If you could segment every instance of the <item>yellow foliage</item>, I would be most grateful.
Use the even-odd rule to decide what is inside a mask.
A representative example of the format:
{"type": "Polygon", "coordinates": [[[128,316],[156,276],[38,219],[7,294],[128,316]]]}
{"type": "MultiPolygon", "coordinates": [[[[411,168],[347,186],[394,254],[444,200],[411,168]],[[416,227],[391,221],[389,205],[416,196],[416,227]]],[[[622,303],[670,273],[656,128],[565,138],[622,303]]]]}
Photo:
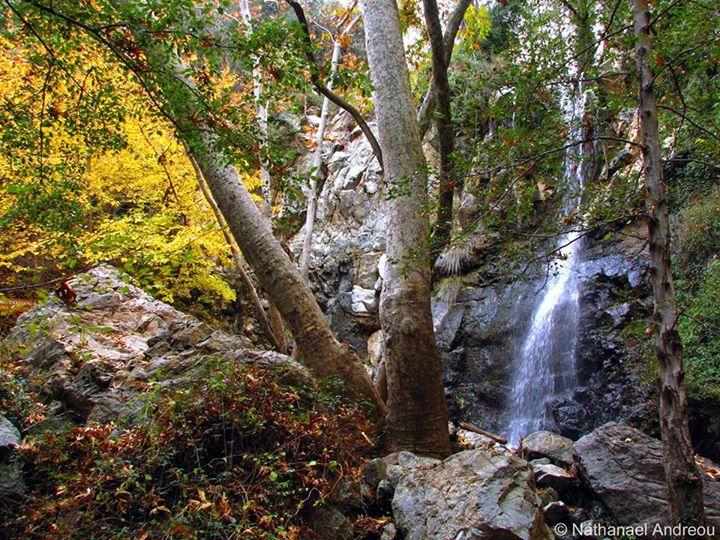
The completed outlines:
{"type": "MultiPolygon", "coordinates": [[[[197,185],[194,169],[168,123],[149,112],[131,114],[114,126],[126,142],[122,148],[99,151],[72,131],[66,121],[77,107],[78,90],[71,81],[58,81],[48,92],[44,103],[36,98],[41,92],[45,75],[24,58],[31,52],[0,38],[0,88],[5,105],[29,103],[34,107],[33,118],[38,133],[42,129],[43,148],[42,165],[48,169],[38,186],[44,188],[67,179],[67,174],[77,174],[78,189],[74,201],[81,209],[81,224],[70,233],[36,225],[29,220],[18,219],[7,224],[0,233],[0,277],[9,276],[21,281],[37,274],[70,270],[104,261],[115,265],[132,275],[148,291],[164,300],[209,307],[235,300],[235,292],[220,272],[231,261],[229,249],[210,209],[197,185]],[[41,129],[39,119],[50,113],[53,121],[41,129]],[[68,172],[67,163],[82,164],[68,172]]],[[[77,81],[85,71],[96,68],[116,79],[116,86],[123,90],[129,112],[146,109],[133,83],[119,70],[105,63],[102,56],[89,50],[77,52],[78,66],[77,81]]],[[[5,186],[24,180],[8,159],[0,154],[0,219],[17,201],[5,186]]],[[[260,180],[257,175],[245,174],[242,179],[251,191],[259,190],[260,180]]],[[[18,155],[32,165],[38,159],[36,149],[29,146],[18,155]]],[[[94,84],[89,76],[85,84],[94,84]]]]}

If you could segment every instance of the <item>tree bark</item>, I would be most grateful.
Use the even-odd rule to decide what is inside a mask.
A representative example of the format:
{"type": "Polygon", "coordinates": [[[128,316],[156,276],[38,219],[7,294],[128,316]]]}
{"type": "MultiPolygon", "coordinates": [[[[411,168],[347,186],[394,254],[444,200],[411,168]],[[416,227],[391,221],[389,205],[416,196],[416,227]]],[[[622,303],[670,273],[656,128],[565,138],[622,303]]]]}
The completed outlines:
{"type": "MultiPolygon", "coordinates": [[[[449,19],[446,28],[443,38],[443,42],[445,54],[445,63],[448,67],[451,62],[455,41],[466,12],[469,7],[472,3],[472,0],[459,0],[459,1],[449,19]]],[[[417,118],[421,140],[423,139],[431,124],[433,114],[436,104],[436,90],[434,84],[431,84],[431,88],[426,93],[417,114],[417,118]]]]}
{"type": "Polygon", "coordinates": [[[703,500],[703,478],[694,460],[694,454],[689,433],[687,397],[684,376],[681,340],[677,330],[678,311],[676,305],[671,268],[669,211],[660,150],[656,99],[654,93],[654,78],[649,65],[651,50],[649,0],[631,0],[636,38],[636,58],[640,84],[639,102],[641,139],[643,144],[644,174],[647,192],[646,198],[652,286],[654,297],[654,321],[656,332],[656,351],[660,369],[659,415],[664,449],[664,465],[669,497],[670,518],[674,524],[701,525],[705,523],[703,500]]]}
{"type": "Polygon", "coordinates": [[[284,334],[279,337],[276,333],[262,306],[261,300],[248,273],[240,250],[235,240],[230,233],[225,219],[219,209],[195,160],[191,156],[190,160],[195,170],[198,183],[204,196],[211,208],[218,224],[221,228],[226,242],[230,248],[234,264],[245,289],[247,290],[252,307],[256,317],[261,326],[263,333],[278,351],[283,352],[288,349],[284,334]]]}
{"type": "Polygon", "coordinates": [[[437,113],[435,117],[435,124],[438,132],[440,156],[440,162],[438,174],[438,205],[431,247],[431,268],[449,242],[452,234],[453,216],[453,207],[455,187],[453,156],[455,145],[455,134],[452,120],[450,87],[448,79],[448,60],[451,56],[446,53],[440,19],[436,0],[423,0],[424,16],[430,39],[432,60],[433,84],[437,113]]]}
{"type": "MultiPolygon", "coordinates": [[[[273,216],[273,210],[279,195],[279,191],[273,183],[272,175],[270,171],[271,163],[269,157],[270,152],[269,121],[269,112],[267,102],[263,96],[263,87],[262,76],[259,64],[259,59],[255,58],[252,72],[253,86],[253,92],[256,110],[256,121],[260,138],[258,157],[260,168],[261,189],[263,202],[261,206],[262,211],[271,221],[273,216]]],[[[277,339],[276,345],[279,352],[286,354],[290,348],[282,318],[278,308],[274,302],[270,302],[268,310],[269,314],[269,321],[273,334],[277,339]]],[[[249,0],[240,0],[239,6],[241,15],[248,34],[253,32],[253,19],[249,0]]]]}
{"type": "Polygon", "coordinates": [[[442,368],[434,337],[430,305],[429,222],[427,208],[427,173],[411,94],[397,7],[395,0],[364,0],[362,4],[368,57],[374,90],[374,98],[380,143],[385,161],[385,181],[392,196],[388,202],[387,245],[386,250],[388,262],[382,270],[383,284],[380,309],[380,316],[385,342],[385,354],[389,412],[386,421],[386,446],[389,451],[407,450],[426,455],[443,456],[449,453],[448,415],[442,382],[442,368]]]}
{"type": "MultiPolygon", "coordinates": [[[[254,63],[252,74],[253,84],[253,92],[256,109],[256,121],[260,138],[258,157],[260,164],[261,187],[264,200],[267,206],[262,210],[271,218],[272,212],[274,197],[274,192],[268,157],[269,143],[269,133],[268,124],[269,116],[267,104],[263,98],[263,86],[261,74],[257,59],[254,63]]],[[[240,0],[239,5],[241,15],[248,34],[252,34],[253,28],[252,14],[249,0],[240,0]]]]}

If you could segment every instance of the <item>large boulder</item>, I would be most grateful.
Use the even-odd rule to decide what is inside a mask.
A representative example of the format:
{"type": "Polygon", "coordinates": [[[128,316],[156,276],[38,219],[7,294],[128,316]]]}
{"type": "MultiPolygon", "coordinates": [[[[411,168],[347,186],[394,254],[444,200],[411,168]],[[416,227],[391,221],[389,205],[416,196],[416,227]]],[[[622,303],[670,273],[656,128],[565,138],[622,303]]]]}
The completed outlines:
{"type": "MultiPolygon", "coordinates": [[[[662,442],[626,425],[609,422],[578,440],[575,445],[581,467],[581,473],[590,487],[611,513],[613,519],[620,525],[634,526],[664,524],[668,518],[667,503],[667,492],[664,475],[662,442]]],[[[720,483],[706,477],[704,494],[707,516],[711,523],[720,525],[720,483]]]]}
{"type": "Polygon", "coordinates": [[[532,471],[525,461],[507,452],[495,452],[475,449],[458,453],[441,462],[430,462],[411,468],[397,483],[392,503],[395,523],[404,540],[478,540],[482,539],[507,540],[537,540],[553,538],[544,520],[541,502],[534,488],[532,471]]]}
{"type": "Polygon", "coordinates": [[[134,398],[154,385],[171,385],[192,377],[193,371],[209,358],[220,356],[228,359],[263,366],[281,366],[293,381],[310,382],[310,376],[304,368],[287,357],[273,352],[252,351],[247,339],[222,332],[156,299],[131,284],[128,278],[110,265],[101,265],[70,280],[69,285],[76,293],[76,304],[67,305],[55,297],[22,315],[2,345],[20,364],[24,363],[33,374],[32,383],[48,402],[58,401],[73,420],[106,422],[138,412],[142,404],[134,398]]]}
{"type": "Polygon", "coordinates": [[[575,462],[575,451],[572,440],[552,432],[546,431],[539,431],[530,434],[523,439],[521,446],[521,450],[524,456],[529,460],[541,458],[547,458],[556,465],[563,467],[569,467],[575,462]]]}

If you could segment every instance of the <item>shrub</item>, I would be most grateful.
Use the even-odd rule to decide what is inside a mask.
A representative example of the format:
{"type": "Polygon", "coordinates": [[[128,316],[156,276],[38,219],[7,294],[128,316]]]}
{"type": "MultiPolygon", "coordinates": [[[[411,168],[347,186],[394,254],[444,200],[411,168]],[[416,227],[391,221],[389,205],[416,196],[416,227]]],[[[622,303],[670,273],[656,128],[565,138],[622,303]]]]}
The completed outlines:
{"type": "Polygon", "coordinates": [[[9,527],[21,538],[115,539],[196,538],[288,539],[311,538],[304,520],[309,510],[323,502],[340,479],[359,475],[359,466],[371,448],[366,435],[371,427],[359,406],[340,400],[325,400],[306,388],[283,385],[278,372],[212,359],[194,383],[179,388],[160,390],[147,407],[153,411],[144,424],[122,428],[112,424],[78,427],[65,434],[49,434],[24,448],[32,493],[21,513],[9,527]]]}
{"type": "Polygon", "coordinates": [[[686,207],[681,213],[678,243],[681,268],[691,276],[696,277],[701,274],[707,262],[720,252],[720,189],[716,189],[697,202],[686,207]]]}
{"type": "Polygon", "coordinates": [[[681,301],[685,305],[679,325],[679,330],[684,344],[687,381],[690,392],[700,397],[709,397],[720,399],[720,261],[714,261],[707,267],[700,285],[694,293],[681,295],[681,301]]]}

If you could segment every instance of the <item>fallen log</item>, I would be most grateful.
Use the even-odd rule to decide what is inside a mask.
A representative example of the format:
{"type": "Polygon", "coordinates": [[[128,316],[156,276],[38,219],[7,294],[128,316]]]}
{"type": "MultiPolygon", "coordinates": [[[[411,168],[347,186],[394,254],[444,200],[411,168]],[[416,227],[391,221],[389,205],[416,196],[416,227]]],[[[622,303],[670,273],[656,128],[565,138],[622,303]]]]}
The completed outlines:
{"type": "Polygon", "coordinates": [[[500,444],[505,445],[508,443],[507,439],[503,437],[484,430],[478,427],[471,423],[467,422],[460,422],[459,425],[460,428],[479,434],[488,438],[500,444]]]}

